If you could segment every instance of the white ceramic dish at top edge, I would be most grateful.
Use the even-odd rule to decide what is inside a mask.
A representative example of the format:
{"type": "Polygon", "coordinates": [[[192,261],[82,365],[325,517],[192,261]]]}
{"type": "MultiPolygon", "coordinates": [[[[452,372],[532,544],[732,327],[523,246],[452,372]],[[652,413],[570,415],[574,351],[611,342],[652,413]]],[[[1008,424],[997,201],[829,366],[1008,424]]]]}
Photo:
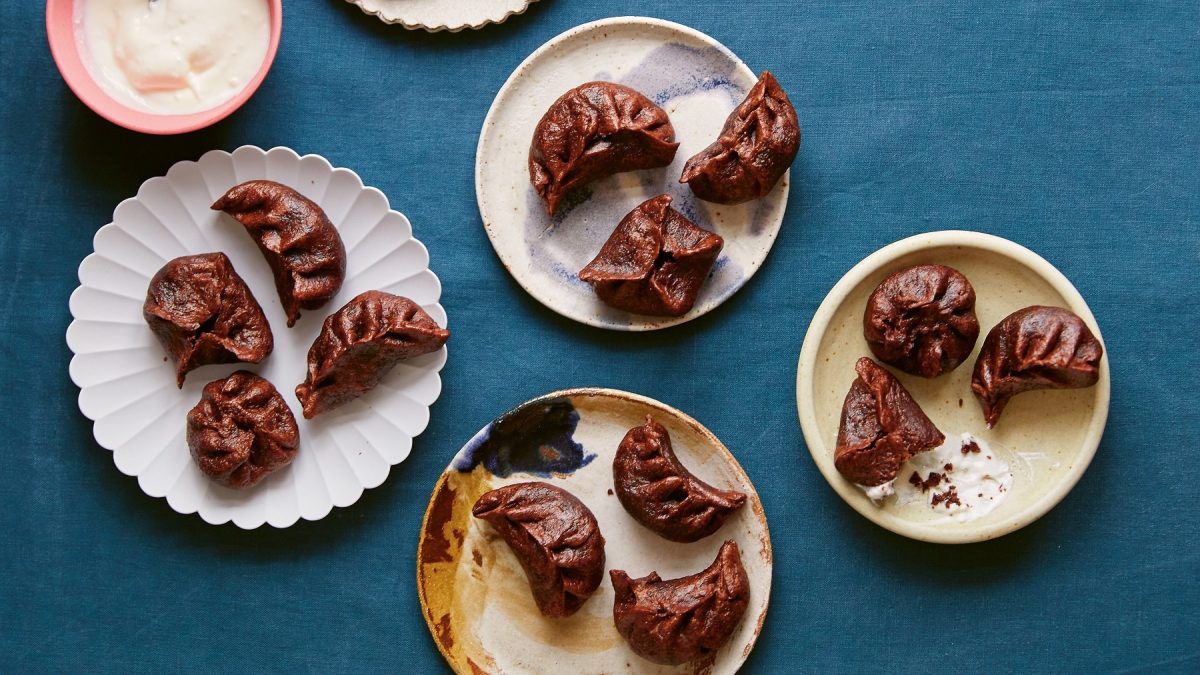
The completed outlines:
{"type": "MultiPolygon", "coordinates": [[[[762,630],[769,606],[773,558],[766,516],[753,484],[725,445],[695,419],[664,403],[622,390],[583,388],[553,392],[527,401],[486,426],[466,443],[437,481],[423,520],[417,563],[417,584],[423,615],[439,649],[456,673],[521,673],[526,672],[609,673],[621,672],[731,675],[747,660],[762,630]],[[664,580],[694,573],[710,566],[725,539],[737,541],[750,583],[750,604],[729,642],[717,652],[713,662],[672,667],[657,665],[634,654],[618,634],[612,620],[613,592],[608,573],[595,593],[576,614],[564,619],[545,619],[535,608],[524,573],[505,543],[487,525],[471,516],[470,508],[479,494],[504,485],[542,479],[573,493],[595,514],[606,542],[606,570],[623,569],[636,578],[657,570],[664,580]],[[693,543],[668,542],[631,519],[611,492],[613,455],[628,429],[643,424],[648,413],[667,428],[680,462],[709,483],[745,492],[748,501],[715,534],[693,543]],[[538,406],[569,406],[578,416],[566,439],[583,447],[580,466],[560,467],[548,475],[518,472],[498,477],[476,453],[503,418],[538,406]]],[[[549,440],[551,448],[560,448],[561,436],[549,440]]],[[[524,419],[518,427],[526,431],[534,426],[524,419]]],[[[557,455],[543,450],[542,457],[557,455]]]]}
{"type": "Polygon", "coordinates": [[[1000,319],[1019,308],[1039,303],[1066,307],[1081,317],[1102,343],[1100,330],[1084,299],[1066,277],[1042,257],[1024,247],[998,236],[966,231],[937,231],[910,237],[881,248],[853,267],[832,289],[817,310],[804,339],[797,370],[797,405],[805,442],[814,461],[832,488],[856,511],[874,523],[906,537],[936,543],[971,543],[995,538],[1029,525],[1057,505],[1081,478],[1098,448],[1107,419],[1110,396],[1110,379],[1107,350],[1102,360],[1098,384],[1088,389],[1026,392],[1015,397],[994,429],[987,430],[977,401],[968,387],[972,370],[985,336],[1000,319]],[[959,368],[931,381],[892,370],[947,438],[967,431],[981,436],[1006,456],[1017,478],[1009,494],[996,510],[972,522],[935,521],[922,505],[880,508],[837,472],[833,460],[838,421],[845,394],[854,378],[853,364],[860,356],[872,357],[861,330],[866,297],[883,277],[910,264],[941,263],[961,270],[976,289],[981,332],[973,353],[959,368]]]}
{"type": "Polygon", "coordinates": [[[454,0],[450,2],[443,0],[346,0],[356,5],[365,13],[376,17],[385,23],[401,25],[408,30],[424,30],[428,32],[459,32],[465,29],[479,29],[490,24],[502,23],[512,16],[524,13],[535,0],[454,0]]]}
{"type": "Polygon", "coordinates": [[[282,529],[300,520],[322,519],[333,507],[353,505],[365,490],[382,484],[393,465],[403,461],[429,420],[429,408],[439,396],[446,349],[401,363],[376,388],[353,402],[308,421],[303,418],[293,389],[304,378],[307,353],[325,317],[362,291],[380,289],[412,298],[444,327],[448,317],[439,303],[441,283],[430,269],[427,249],[414,237],[406,216],[390,209],[386,196],[348,169],[332,167],[322,156],[300,156],[290,149],[244,146],[232,152],[210,151],[196,161],[179,161],[163,176],[149,179],[114,211],[112,222],[96,232],[94,249],[79,266],[80,285],[69,298],[73,320],[65,336],[73,354],[69,375],[80,388],[79,409],[94,422],[94,436],[100,445],[112,451],[115,465],[152,497],[165,497],[172,509],[184,514],[197,513],[209,524],[230,522],[249,530],[266,523],[282,529]],[[172,257],[220,250],[228,256],[265,311],[274,335],[275,350],[261,364],[214,364],[190,372],[182,389],[175,388],[174,368],[142,317],[141,309],[150,277],[172,257]],[[340,232],[348,253],[346,279],[339,293],[320,309],[304,312],[295,326],[288,329],[269,268],[246,229],[209,206],[232,185],[263,177],[289,185],[320,205],[340,232]],[[244,367],[271,380],[290,406],[300,427],[300,448],[295,460],[253,488],[236,492],[208,480],[194,464],[184,437],[186,413],[197,403],[203,385],[244,367]]]}
{"type": "Polygon", "coordinates": [[[733,207],[705,202],[695,197],[687,186],[678,182],[685,161],[715,140],[728,114],[742,101],[758,75],[716,39],[687,26],[648,17],[618,17],[583,24],[554,37],[527,57],[500,89],[486,117],[478,143],[475,174],[477,199],[484,227],[503,265],[530,295],[555,312],[581,323],[612,330],[639,331],[659,329],[692,320],[716,308],[742,287],[762,265],[777,236],[786,208],[791,176],[790,170],[766,197],[733,207]],[[529,182],[527,152],[536,124],[550,105],[566,91],[590,80],[615,81],[640,91],[669,113],[680,146],[672,164],[667,168],[618,174],[582,188],[591,195],[551,220],[529,182]],[[595,256],[621,219],[639,203],[664,192],[673,196],[673,206],[701,227],[720,233],[726,244],[691,311],[679,318],[636,315],[608,307],[597,298],[591,286],[579,280],[578,271],[595,256]]]}

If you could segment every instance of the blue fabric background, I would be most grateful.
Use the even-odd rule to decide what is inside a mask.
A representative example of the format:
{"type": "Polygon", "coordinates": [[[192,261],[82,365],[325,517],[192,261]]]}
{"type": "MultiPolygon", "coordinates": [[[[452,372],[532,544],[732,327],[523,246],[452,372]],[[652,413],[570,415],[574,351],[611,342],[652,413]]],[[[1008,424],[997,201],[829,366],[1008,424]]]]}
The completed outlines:
{"type": "Polygon", "coordinates": [[[209,130],[174,138],[144,137],[107,124],[80,104],[59,79],[46,47],[42,2],[0,2],[0,187],[7,216],[0,230],[0,439],[0,669],[10,671],[441,671],[445,668],[422,621],[413,584],[419,522],[434,480],[460,445],[494,416],[530,397],[565,386],[600,385],[633,390],[678,406],[704,422],[734,450],[760,490],[777,551],[771,612],[748,672],[1200,670],[1200,552],[1197,355],[1200,345],[1200,5],[1195,2],[874,2],[543,0],[524,15],[476,33],[426,35],[384,25],[341,0],[288,0],[282,49],[264,88],[237,115],[209,130]],[[90,423],[77,410],[64,337],[77,266],[116,204],[176,161],[245,143],[323,154],[384,191],[429,247],[455,333],[442,396],[410,458],[353,507],[284,531],[211,527],[145,495],[92,440],[90,423]],[[473,163],[478,131],[497,88],[530,51],[570,26],[602,17],[645,13],[686,23],[724,42],[754,69],[772,68],[794,100],[805,132],[786,221],[763,271],[722,308],[683,327],[642,336],[602,332],[560,318],[525,295],[500,266],[482,229],[474,198],[473,163]],[[1114,398],[1106,436],[1091,468],[1069,498],[1040,522],[998,541],[961,548],[922,544],[891,535],[856,515],[826,486],[804,449],[795,411],[794,369],[802,337],[821,298],[847,269],[880,246],[919,231],[972,228],[1012,238],[1049,258],[1080,288],[1104,330],[1112,366],[1114,398]]]}

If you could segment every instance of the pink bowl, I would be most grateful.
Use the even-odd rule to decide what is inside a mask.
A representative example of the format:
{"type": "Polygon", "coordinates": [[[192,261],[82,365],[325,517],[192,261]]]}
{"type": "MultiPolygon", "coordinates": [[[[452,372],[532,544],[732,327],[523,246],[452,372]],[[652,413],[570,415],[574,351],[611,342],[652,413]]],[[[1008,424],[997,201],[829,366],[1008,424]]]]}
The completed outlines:
{"type": "Polygon", "coordinates": [[[79,0],[47,0],[46,14],[47,34],[51,53],[62,76],[69,87],[82,102],[102,117],[125,128],[143,133],[164,135],[186,133],[207,127],[225,118],[243,105],[256,91],[270,69],[277,51],[282,31],[282,0],[269,0],[271,21],[270,40],[266,56],[259,70],[242,91],[231,99],[211,109],[191,114],[158,114],[134,109],[116,100],[103,90],[87,70],[80,52],[74,20],[74,7],[79,0]]]}

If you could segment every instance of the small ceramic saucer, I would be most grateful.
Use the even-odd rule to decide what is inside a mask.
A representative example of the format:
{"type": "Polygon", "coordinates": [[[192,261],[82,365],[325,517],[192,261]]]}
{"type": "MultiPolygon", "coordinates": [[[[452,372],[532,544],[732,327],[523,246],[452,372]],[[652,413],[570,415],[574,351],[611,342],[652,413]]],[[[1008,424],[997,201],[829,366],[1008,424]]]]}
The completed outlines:
{"type": "Polygon", "coordinates": [[[685,322],[713,310],[740,289],[762,265],[778,234],[788,199],[790,171],[765,198],[734,206],[707,203],[695,197],[688,186],[678,183],[685,161],[717,138],[727,116],[741,102],[757,80],[757,74],[714,38],[682,25],[646,17],[620,17],[580,25],[550,40],[527,58],[502,86],[484,122],[476,157],[476,193],[484,227],[504,266],[530,295],[554,311],[579,322],[608,329],[634,331],[653,330],[685,322]],[[528,152],[535,127],[549,106],[566,91],[594,79],[615,82],[639,90],[668,113],[680,144],[673,163],[663,169],[622,173],[593,183],[579,191],[582,199],[551,219],[529,181],[528,152]],[[672,206],[701,227],[720,234],[726,243],[691,311],[679,318],[636,315],[608,307],[597,298],[591,286],[579,279],[578,272],[593,258],[624,216],[644,200],[665,193],[672,195],[672,206]]]}
{"type": "Polygon", "coordinates": [[[836,492],[856,511],[882,527],[911,538],[938,543],[967,543],[995,538],[1024,527],[1052,509],[1080,479],[1097,449],[1105,427],[1109,405],[1110,381],[1107,353],[1101,362],[1099,384],[1087,389],[1030,391],[1014,397],[994,429],[988,429],[969,385],[976,357],[988,331],[1011,312],[1032,305],[1064,306],[1082,318],[1098,339],[1103,340],[1093,315],[1079,292],[1052,264],[1026,248],[997,236],[965,231],[942,231],[917,235],[886,246],[857,264],[834,286],[816,312],[802,346],[797,373],[797,404],[805,441],[817,467],[836,492]],[[842,405],[855,375],[854,364],[860,357],[872,355],[863,336],[863,316],[867,298],[882,279],[901,268],[924,263],[946,264],[962,272],[974,286],[981,333],[972,356],[955,370],[931,380],[902,373],[895,373],[932,421],[950,439],[966,432],[982,439],[1010,465],[1014,480],[1004,499],[985,516],[965,521],[952,520],[923,502],[900,504],[894,497],[877,504],[837,472],[833,461],[842,405]]]}

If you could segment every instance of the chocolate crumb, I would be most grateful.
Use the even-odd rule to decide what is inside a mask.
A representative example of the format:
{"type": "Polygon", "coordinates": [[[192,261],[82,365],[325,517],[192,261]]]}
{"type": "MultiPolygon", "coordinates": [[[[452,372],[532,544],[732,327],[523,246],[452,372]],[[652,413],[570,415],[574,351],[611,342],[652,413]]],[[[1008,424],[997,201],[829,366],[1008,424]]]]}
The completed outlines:
{"type": "Polygon", "coordinates": [[[982,451],[976,442],[972,440],[973,441],[965,441],[961,447],[961,453],[965,455],[973,453],[977,454],[982,451]]]}
{"type": "Polygon", "coordinates": [[[918,488],[924,493],[930,489],[938,487],[942,482],[944,476],[936,472],[931,472],[926,479],[922,480],[917,472],[914,471],[909,478],[909,483],[918,488]]]}
{"type": "Polygon", "coordinates": [[[943,503],[948,510],[951,505],[961,505],[955,486],[951,485],[945,492],[935,494],[931,499],[931,506],[935,507],[943,503]]]}
{"type": "Polygon", "coordinates": [[[953,465],[952,463],[948,463],[944,465],[944,469],[947,473],[952,472],[953,472],[953,465]]]}
{"type": "Polygon", "coordinates": [[[958,401],[958,404],[960,408],[963,407],[964,403],[963,399],[961,397],[958,401]]]}
{"type": "Polygon", "coordinates": [[[614,494],[613,489],[612,490],[611,488],[607,490],[607,494],[610,496],[612,496],[614,494]]]}

